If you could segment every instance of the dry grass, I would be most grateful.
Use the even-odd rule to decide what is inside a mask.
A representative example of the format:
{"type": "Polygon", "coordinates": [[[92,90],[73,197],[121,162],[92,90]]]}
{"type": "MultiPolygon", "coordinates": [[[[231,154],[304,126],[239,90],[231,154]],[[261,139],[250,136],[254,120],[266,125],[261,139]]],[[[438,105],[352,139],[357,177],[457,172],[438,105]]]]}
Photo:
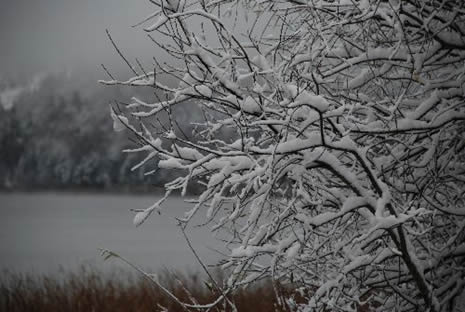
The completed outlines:
{"type": "MultiPolygon", "coordinates": [[[[161,307],[165,307],[169,312],[185,311],[175,302],[167,297],[157,286],[142,278],[127,272],[102,273],[92,268],[84,267],[76,272],[63,272],[54,276],[22,274],[7,272],[2,272],[0,279],[0,311],[17,312],[43,312],[66,311],[98,312],[164,311],[161,307]]],[[[160,282],[185,302],[192,302],[193,297],[199,303],[211,302],[216,296],[205,286],[204,281],[198,274],[181,275],[177,274],[177,278],[166,272],[161,272],[160,282]],[[192,297],[188,295],[184,287],[191,293],[192,297]]],[[[235,293],[232,297],[239,311],[279,311],[283,309],[276,308],[276,299],[271,285],[268,281],[246,290],[241,290],[235,293]]]]}

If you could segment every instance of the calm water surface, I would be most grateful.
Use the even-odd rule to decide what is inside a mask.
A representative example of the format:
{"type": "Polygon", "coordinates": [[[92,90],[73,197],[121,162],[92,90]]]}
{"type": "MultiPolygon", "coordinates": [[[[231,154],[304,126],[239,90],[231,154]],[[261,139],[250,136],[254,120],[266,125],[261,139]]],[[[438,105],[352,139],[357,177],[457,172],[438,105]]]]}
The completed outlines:
{"type": "MultiPolygon", "coordinates": [[[[179,269],[196,269],[198,266],[181,233],[174,216],[180,217],[191,206],[179,198],[172,198],[167,202],[161,215],[154,214],[141,226],[137,228],[132,224],[133,212],[128,210],[132,208],[139,209],[149,207],[158,198],[153,196],[125,195],[31,193],[17,193],[15,194],[0,194],[0,268],[23,272],[55,272],[61,267],[65,269],[74,269],[83,264],[91,264],[104,270],[123,266],[114,260],[104,262],[99,253],[98,248],[105,248],[117,252],[143,268],[159,269],[165,267],[179,269]]],[[[213,264],[219,257],[212,249],[220,246],[212,237],[208,228],[190,228],[189,235],[196,250],[208,264],[213,264]]]]}

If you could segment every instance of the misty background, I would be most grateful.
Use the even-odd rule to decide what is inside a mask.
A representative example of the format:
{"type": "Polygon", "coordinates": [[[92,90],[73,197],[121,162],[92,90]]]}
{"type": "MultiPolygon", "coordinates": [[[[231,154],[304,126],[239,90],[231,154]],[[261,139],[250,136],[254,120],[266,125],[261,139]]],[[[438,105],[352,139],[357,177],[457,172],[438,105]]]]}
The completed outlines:
{"type": "Polygon", "coordinates": [[[153,11],[153,5],[148,1],[102,0],[44,0],[32,1],[22,0],[12,1],[0,0],[0,40],[1,46],[0,71],[3,76],[30,77],[39,72],[57,72],[68,71],[91,75],[99,75],[103,73],[100,68],[101,63],[114,70],[122,69],[122,64],[105,35],[105,29],[109,29],[122,50],[135,57],[151,57],[153,45],[146,40],[146,34],[139,28],[130,27],[153,11]]]}
{"type": "MultiPolygon", "coordinates": [[[[129,132],[115,132],[112,127],[110,105],[122,108],[134,96],[149,101],[155,100],[152,89],[100,85],[97,80],[109,78],[100,65],[102,64],[118,79],[125,80],[133,75],[116,52],[106,34],[106,28],[129,60],[134,63],[136,57],[147,69],[153,65],[153,56],[164,62],[166,58],[148,37],[141,27],[131,27],[153,12],[153,6],[149,1],[99,0],[64,0],[12,1],[0,0],[0,270],[44,272],[56,272],[59,268],[72,269],[87,263],[108,269],[114,268],[115,263],[104,263],[99,254],[99,248],[108,248],[127,257],[143,267],[156,269],[162,266],[182,268],[196,264],[176,224],[175,217],[181,216],[188,207],[180,198],[174,198],[168,202],[162,215],[152,219],[144,227],[136,228],[131,221],[134,215],[129,209],[143,209],[151,205],[158,199],[164,183],[172,179],[177,172],[157,169],[156,160],[136,170],[130,169],[140,161],[140,155],[122,153],[122,149],[137,146],[129,132]],[[153,175],[144,175],[147,170],[155,170],[153,175]]],[[[215,255],[208,248],[212,241],[208,229],[192,231],[193,243],[207,260],[215,255]]],[[[195,107],[188,103],[179,107],[176,116],[188,134],[192,130],[191,121],[197,117],[195,107]]],[[[188,191],[196,193],[196,185],[188,191]]]]}
{"type": "MultiPolygon", "coordinates": [[[[134,95],[148,100],[154,99],[152,89],[99,86],[98,79],[109,79],[101,65],[102,63],[117,79],[125,80],[131,77],[130,71],[116,52],[106,34],[107,28],[118,46],[132,62],[136,58],[145,66],[152,67],[154,57],[163,61],[166,56],[162,55],[141,27],[132,27],[152,12],[154,6],[148,1],[99,0],[73,1],[69,0],[13,1],[1,0],[0,24],[0,188],[9,190],[22,189],[74,189],[78,188],[114,190],[154,190],[153,186],[162,187],[171,172],[158,170],[150,176],[143,175],[145,171],[156,169],[156,164],[131,171],[140,156],[121,153],[123,149],[134,146],[127,133],[115,133],[112,129],[109,105],[118,102],[128,102],[134,95]]],[[[191,107],[182,107],[176,114],[189,133],[189,123],[195,113],[191,107]]]]}

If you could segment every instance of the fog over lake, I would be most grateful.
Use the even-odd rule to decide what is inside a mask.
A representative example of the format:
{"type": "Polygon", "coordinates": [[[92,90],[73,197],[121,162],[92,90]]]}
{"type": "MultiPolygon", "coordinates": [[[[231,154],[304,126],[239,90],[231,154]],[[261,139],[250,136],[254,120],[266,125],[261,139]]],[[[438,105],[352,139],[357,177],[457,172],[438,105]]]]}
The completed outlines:
{"type": "MultiPolygon", "coordinates": [[[[129,209],[143,209],[153,204],[157,197],[146,195],[132,195],[41,193],[15,193],[11,194],[0,194],[0,269],[7,269],[22,272],[54,273],[61,267],[72,270],[77,268],[82,264],[91,264],[102,270],[111,270],[118,267],[128,267],[114,260],[104,262],[97,249],[105,248],[120,254],[141,267],[156,270],[166,267],[176,269],[195,269],[199,267],[180,230],[177,226],[176,216],[181,217],[189,206],[181,197],[173,197],[167,202],[161,215],[154,214],[141,226],[137,228],[132,224],[133,214],[129,209]]],[[[196,227],[188,230],[193,245],[205,262],[213,264],[219,255],[211,249],[220,246],[212,237],[207,227],[196,227]]]]}

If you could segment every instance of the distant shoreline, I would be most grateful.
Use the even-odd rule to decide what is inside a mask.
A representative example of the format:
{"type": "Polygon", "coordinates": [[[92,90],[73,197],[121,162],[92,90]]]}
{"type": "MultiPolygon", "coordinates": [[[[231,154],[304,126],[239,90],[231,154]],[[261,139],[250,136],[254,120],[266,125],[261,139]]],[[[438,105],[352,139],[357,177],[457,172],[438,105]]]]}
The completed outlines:
{"type": "MultiPolygon", "coordinates": [[[[165,192],[163,187],[146,185],[142,186],[125,185],[121,186],[103,187],[81,186],[58,187],[54,186],[26,186],[8,188],[2,187],[0,189],[0,194],[30,193],[45,193],[49,192],[56,193],[71,193],[94,194],[124,195],[164,195],[165,192]]],[[[175,195],[179,195],[179,191],[172,194],[175,195]]],[[[189,193],[190,196],[194,194],[189,193]]]]}

